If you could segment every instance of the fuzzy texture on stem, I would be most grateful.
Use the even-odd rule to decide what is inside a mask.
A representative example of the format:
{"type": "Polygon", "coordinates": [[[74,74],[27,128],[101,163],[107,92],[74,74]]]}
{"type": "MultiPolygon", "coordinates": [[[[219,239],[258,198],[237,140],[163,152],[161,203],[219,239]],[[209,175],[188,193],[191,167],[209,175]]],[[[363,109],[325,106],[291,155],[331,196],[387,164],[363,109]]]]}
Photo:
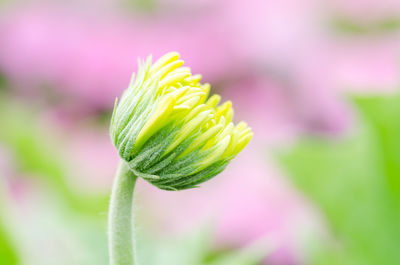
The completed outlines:
{"type": "Polygon", "coordinates": [[[134,236],[133,225],[133,211],[132,206],[134,189],[137,178],[132,172],[125,161],[121,160],[116,174],[113,186],[110,203],[109,210],[108,236],[109,240],[109,251],[110,265],[132,265],[136,264],[135,261],[134,244],[133,240],[134,236]]]}
{"type": "Polygon", "coordinates": [[[172,52],[165,55],[153,63],[151,56],[145,61],[140,61],[137,76],[133,75],[130,85],[124,92],[120,100],[116,100],[110,126],[110,133],[113,143],[118,151],[121,161],[114,184],[111,198],[109,216],[109,248],[111,265],[135,265],[132,208],[133,192],[137,176],[142,178],[161,189],[168,190],[181,190],[193,188],[222,172],[228,164],[249,142],[253,134],[245,122],[233,123],[233,112],[232,103],[228,101],[219,105],[221,98],[218,94],[209,97],[210,84],[201,84],[201,75],[192,75],[190,68],[182,67],[183,63],[178,53],[172,52]]]}

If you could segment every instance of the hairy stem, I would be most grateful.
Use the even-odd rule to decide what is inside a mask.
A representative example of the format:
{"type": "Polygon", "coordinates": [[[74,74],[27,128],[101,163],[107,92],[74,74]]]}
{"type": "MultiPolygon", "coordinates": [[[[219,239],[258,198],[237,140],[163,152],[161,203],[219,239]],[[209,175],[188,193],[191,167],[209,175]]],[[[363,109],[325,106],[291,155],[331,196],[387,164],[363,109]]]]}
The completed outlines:
{"type": "Polygon", "coordinates": [[[110,261],[110,265],[135,265],[134,241],[133,220],[133,211],[132,206],[134,189],[137,178],[129,169],[128,165],[121,159],[114,181],[109,208],[108,223],[109,253],[110,261]]]}

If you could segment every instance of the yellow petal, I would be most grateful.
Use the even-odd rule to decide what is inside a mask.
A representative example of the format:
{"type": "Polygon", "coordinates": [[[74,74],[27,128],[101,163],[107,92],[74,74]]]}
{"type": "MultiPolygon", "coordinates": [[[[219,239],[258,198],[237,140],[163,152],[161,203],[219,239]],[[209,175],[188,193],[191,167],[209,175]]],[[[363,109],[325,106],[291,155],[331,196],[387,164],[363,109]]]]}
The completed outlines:
{"type": "Polygon", "coordinates": [[[208,102],[204,103],[208,106],[213,108],[214,107],[220,102],[221,98],[222,97],[216,94],[212,96],[206,101],[208,102]]]}
{"type": "Polygon", "coordinates": [[[222,155],[225,151],[229,144],[231,137],[230,135],[227,135],[223,140],[216,145],[214,150],[211,153],[211,154],[201,161],[198,165],[199,166],[196,171],[194,173],[198,172],[203,169],[220,159],[222,155]]]}
{"type": "Polygon", "coordinates": [[[166,65],[174,61],[178,60],[180,56],[179,53],[175,52],[172,52],[168,53],[163,56],[156,61],[151,68],[151,73],[155,73],[156,72],[166,65]]]}
{"type": "Polygon", "coordinates": [[[197,148],[201,147],[201,145],[205,144],[209,139],[213,137],[218,133],[219,133],[223,126],[219,125],[217,125],[212,127],[205,132],[203,133],[190,144],[190,146],[179,156],[181,157],[193,151],[197,148]]]}
{"type": "Polygon", "coordinates": [[[209,115],[212,113],[211,110],[207,110],[202,112],[192,119],[192,120],[185,124],[183,126],[179,131],[177,138],[174,141],[168,148],[165,152],[165,154],[168,153],[176,147],[188,137],[194,130],[198,129],[201,124],[211,118],[209,115]]]}

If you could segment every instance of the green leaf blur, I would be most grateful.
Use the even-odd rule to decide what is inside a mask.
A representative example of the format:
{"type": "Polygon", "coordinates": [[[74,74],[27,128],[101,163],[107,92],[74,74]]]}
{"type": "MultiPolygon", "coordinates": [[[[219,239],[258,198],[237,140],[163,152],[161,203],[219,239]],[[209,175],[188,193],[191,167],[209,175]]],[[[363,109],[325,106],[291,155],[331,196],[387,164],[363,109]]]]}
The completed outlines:
{"type": "Polygon", "coordinates": [[[326,216],[334,238],[316,248],[313,258],[313,264],[322,265],[341,265],[398,264],[400,257],[398,249],[400,234],[400,140],[398,134],[400,130],[400,96],[393,97],[380,97],[354,98],[354,103],[358,109],[360,121],[357,129],[344,139],[333,141],[312,138],[304,140],[294,149],[279,156],[282,163],[295,182],[321,209],[326,216]]]}

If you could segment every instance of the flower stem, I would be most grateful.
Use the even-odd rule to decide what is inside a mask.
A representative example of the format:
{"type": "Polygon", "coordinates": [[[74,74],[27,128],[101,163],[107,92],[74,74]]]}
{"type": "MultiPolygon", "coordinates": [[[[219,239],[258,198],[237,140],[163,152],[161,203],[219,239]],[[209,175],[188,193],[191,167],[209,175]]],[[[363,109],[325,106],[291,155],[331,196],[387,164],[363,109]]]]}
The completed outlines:
{"type": "Polygon", "coordinates": [[[133,211],[132,206],[134,189],[137,178],[129,169],[128,165],[121,159],[114,181],[109,208],[108,223],[109,251],[110,261],[110,265],[135,265],[134,241],[133,220],[133,211]]]}

